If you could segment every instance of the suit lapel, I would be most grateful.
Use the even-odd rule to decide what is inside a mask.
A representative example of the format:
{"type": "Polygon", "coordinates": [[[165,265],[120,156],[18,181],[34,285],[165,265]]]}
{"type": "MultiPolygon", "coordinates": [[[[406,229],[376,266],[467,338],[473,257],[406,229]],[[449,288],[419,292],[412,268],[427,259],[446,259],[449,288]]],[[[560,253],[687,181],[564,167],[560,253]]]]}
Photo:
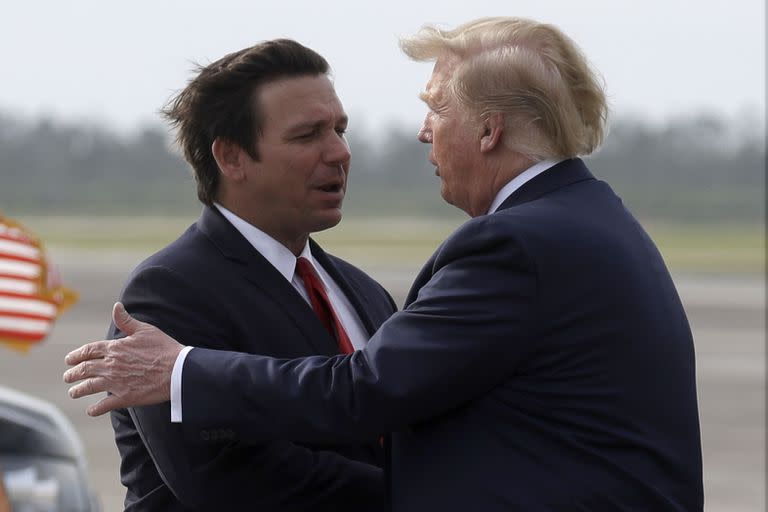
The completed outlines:
{"type": "Polygon", "coordinates": [[[315,259],[328,273],[343,292],[353,306],[365,329],[369,337],[373,335],[377,328],[371,314],[375,310],[374,305],[370,304],[366,294],[363,293],[339,268],[317,243],[310,239],[310,247],[312,254],[315,259]]]}
{"type": "Polygon", "coordinates": [[[247,281],[263,291],[263,295],[275,302],[296,325],[303,334],[306,342],[312,347],[314,353],[328,355],[336,354],[338,350],[335,340],[333,340],[311,308],[299,294],[290,282],[269,263],[215,208],[206,207],[198,221],[198,227],[219,249],[225,257],[239,266],[241,274],[247,281]]]}

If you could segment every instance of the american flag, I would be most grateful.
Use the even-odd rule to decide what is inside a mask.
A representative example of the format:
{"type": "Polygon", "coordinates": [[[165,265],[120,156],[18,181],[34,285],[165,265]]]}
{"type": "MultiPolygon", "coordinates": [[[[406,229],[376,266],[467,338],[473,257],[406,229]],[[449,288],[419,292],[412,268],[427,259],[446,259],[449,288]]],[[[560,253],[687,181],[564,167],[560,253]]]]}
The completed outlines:
{"type": "Polygon", "coordinates": [[[27,350],[35,343],[42,341],[50,332],[55,321],[65,309],[72,305],[77,299],[75,292],[63,286],[56,270],[47,260],[42,243],[19,223],[0,215],[0,343],[22,351],[27,350]]]}

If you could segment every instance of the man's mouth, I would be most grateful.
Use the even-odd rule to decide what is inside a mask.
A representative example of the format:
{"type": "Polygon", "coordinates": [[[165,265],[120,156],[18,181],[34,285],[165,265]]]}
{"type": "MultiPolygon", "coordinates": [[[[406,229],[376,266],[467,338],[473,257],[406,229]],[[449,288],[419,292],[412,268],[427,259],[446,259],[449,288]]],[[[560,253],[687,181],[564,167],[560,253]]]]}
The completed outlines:
{"type": "Polygon", "coordinates": [[[439,173],[439,166],[435,160],[435,159],[430,156],[429,161],[435,168],[435,175],[437,176],[441,175],[439,173]]]}
{"type": "Polygon", "coordinates": [[[330,183],[318,187],[321,191],[329,193],[338,193],[342,191],[343,189],[343,184],[341,183],[330,183]]]}

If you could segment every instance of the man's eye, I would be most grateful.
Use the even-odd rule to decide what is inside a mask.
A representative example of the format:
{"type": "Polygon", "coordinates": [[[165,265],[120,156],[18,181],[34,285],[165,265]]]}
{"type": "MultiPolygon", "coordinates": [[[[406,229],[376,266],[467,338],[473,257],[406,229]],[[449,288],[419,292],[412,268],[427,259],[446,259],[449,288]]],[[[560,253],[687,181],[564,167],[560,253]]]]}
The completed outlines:
{"type": "Polygon", "coordinates": [[[342,136],[347,133],[347,129],[346,127],[344,128],[338,128],[336,129],[336,133],[342,136]]]}

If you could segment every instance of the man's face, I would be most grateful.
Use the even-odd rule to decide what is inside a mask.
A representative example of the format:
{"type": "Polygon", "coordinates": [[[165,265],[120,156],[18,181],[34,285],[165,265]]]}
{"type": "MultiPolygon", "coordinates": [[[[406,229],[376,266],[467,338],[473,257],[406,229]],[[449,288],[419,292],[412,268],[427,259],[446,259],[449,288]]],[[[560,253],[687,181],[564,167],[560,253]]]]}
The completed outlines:
{"type": "Polygon", "coordinates": [[[249,160],[244,184],[248,217],[255,225],[288,247],[297,244],[302,245],[308,234],[335,226],[342,218],[341,208],[346,188],[351,154],[344,136],[348,120],[331,82],[326,75],[318,75],[283,79],[261,86],[258,96],[258,104],[263,119],[262,132],[257,141],[258,160],[249,160]]]}
{"type": "Polygon", "coordinates": [[[479,152],[477,127],[449,91],[448,82],[456,66],[456,61],[451,59],[438,59],[425,91],[421,96],[429,109],[418,135],[419,141],[433,145],[428,159],[436,168],[436,175],[441,178],[441,194],[444,200],[473,216],[485,213],[485,211],[478,211],[477,196],[483,192],[485,187],[481,170],[478,164],[479,152]]]}

